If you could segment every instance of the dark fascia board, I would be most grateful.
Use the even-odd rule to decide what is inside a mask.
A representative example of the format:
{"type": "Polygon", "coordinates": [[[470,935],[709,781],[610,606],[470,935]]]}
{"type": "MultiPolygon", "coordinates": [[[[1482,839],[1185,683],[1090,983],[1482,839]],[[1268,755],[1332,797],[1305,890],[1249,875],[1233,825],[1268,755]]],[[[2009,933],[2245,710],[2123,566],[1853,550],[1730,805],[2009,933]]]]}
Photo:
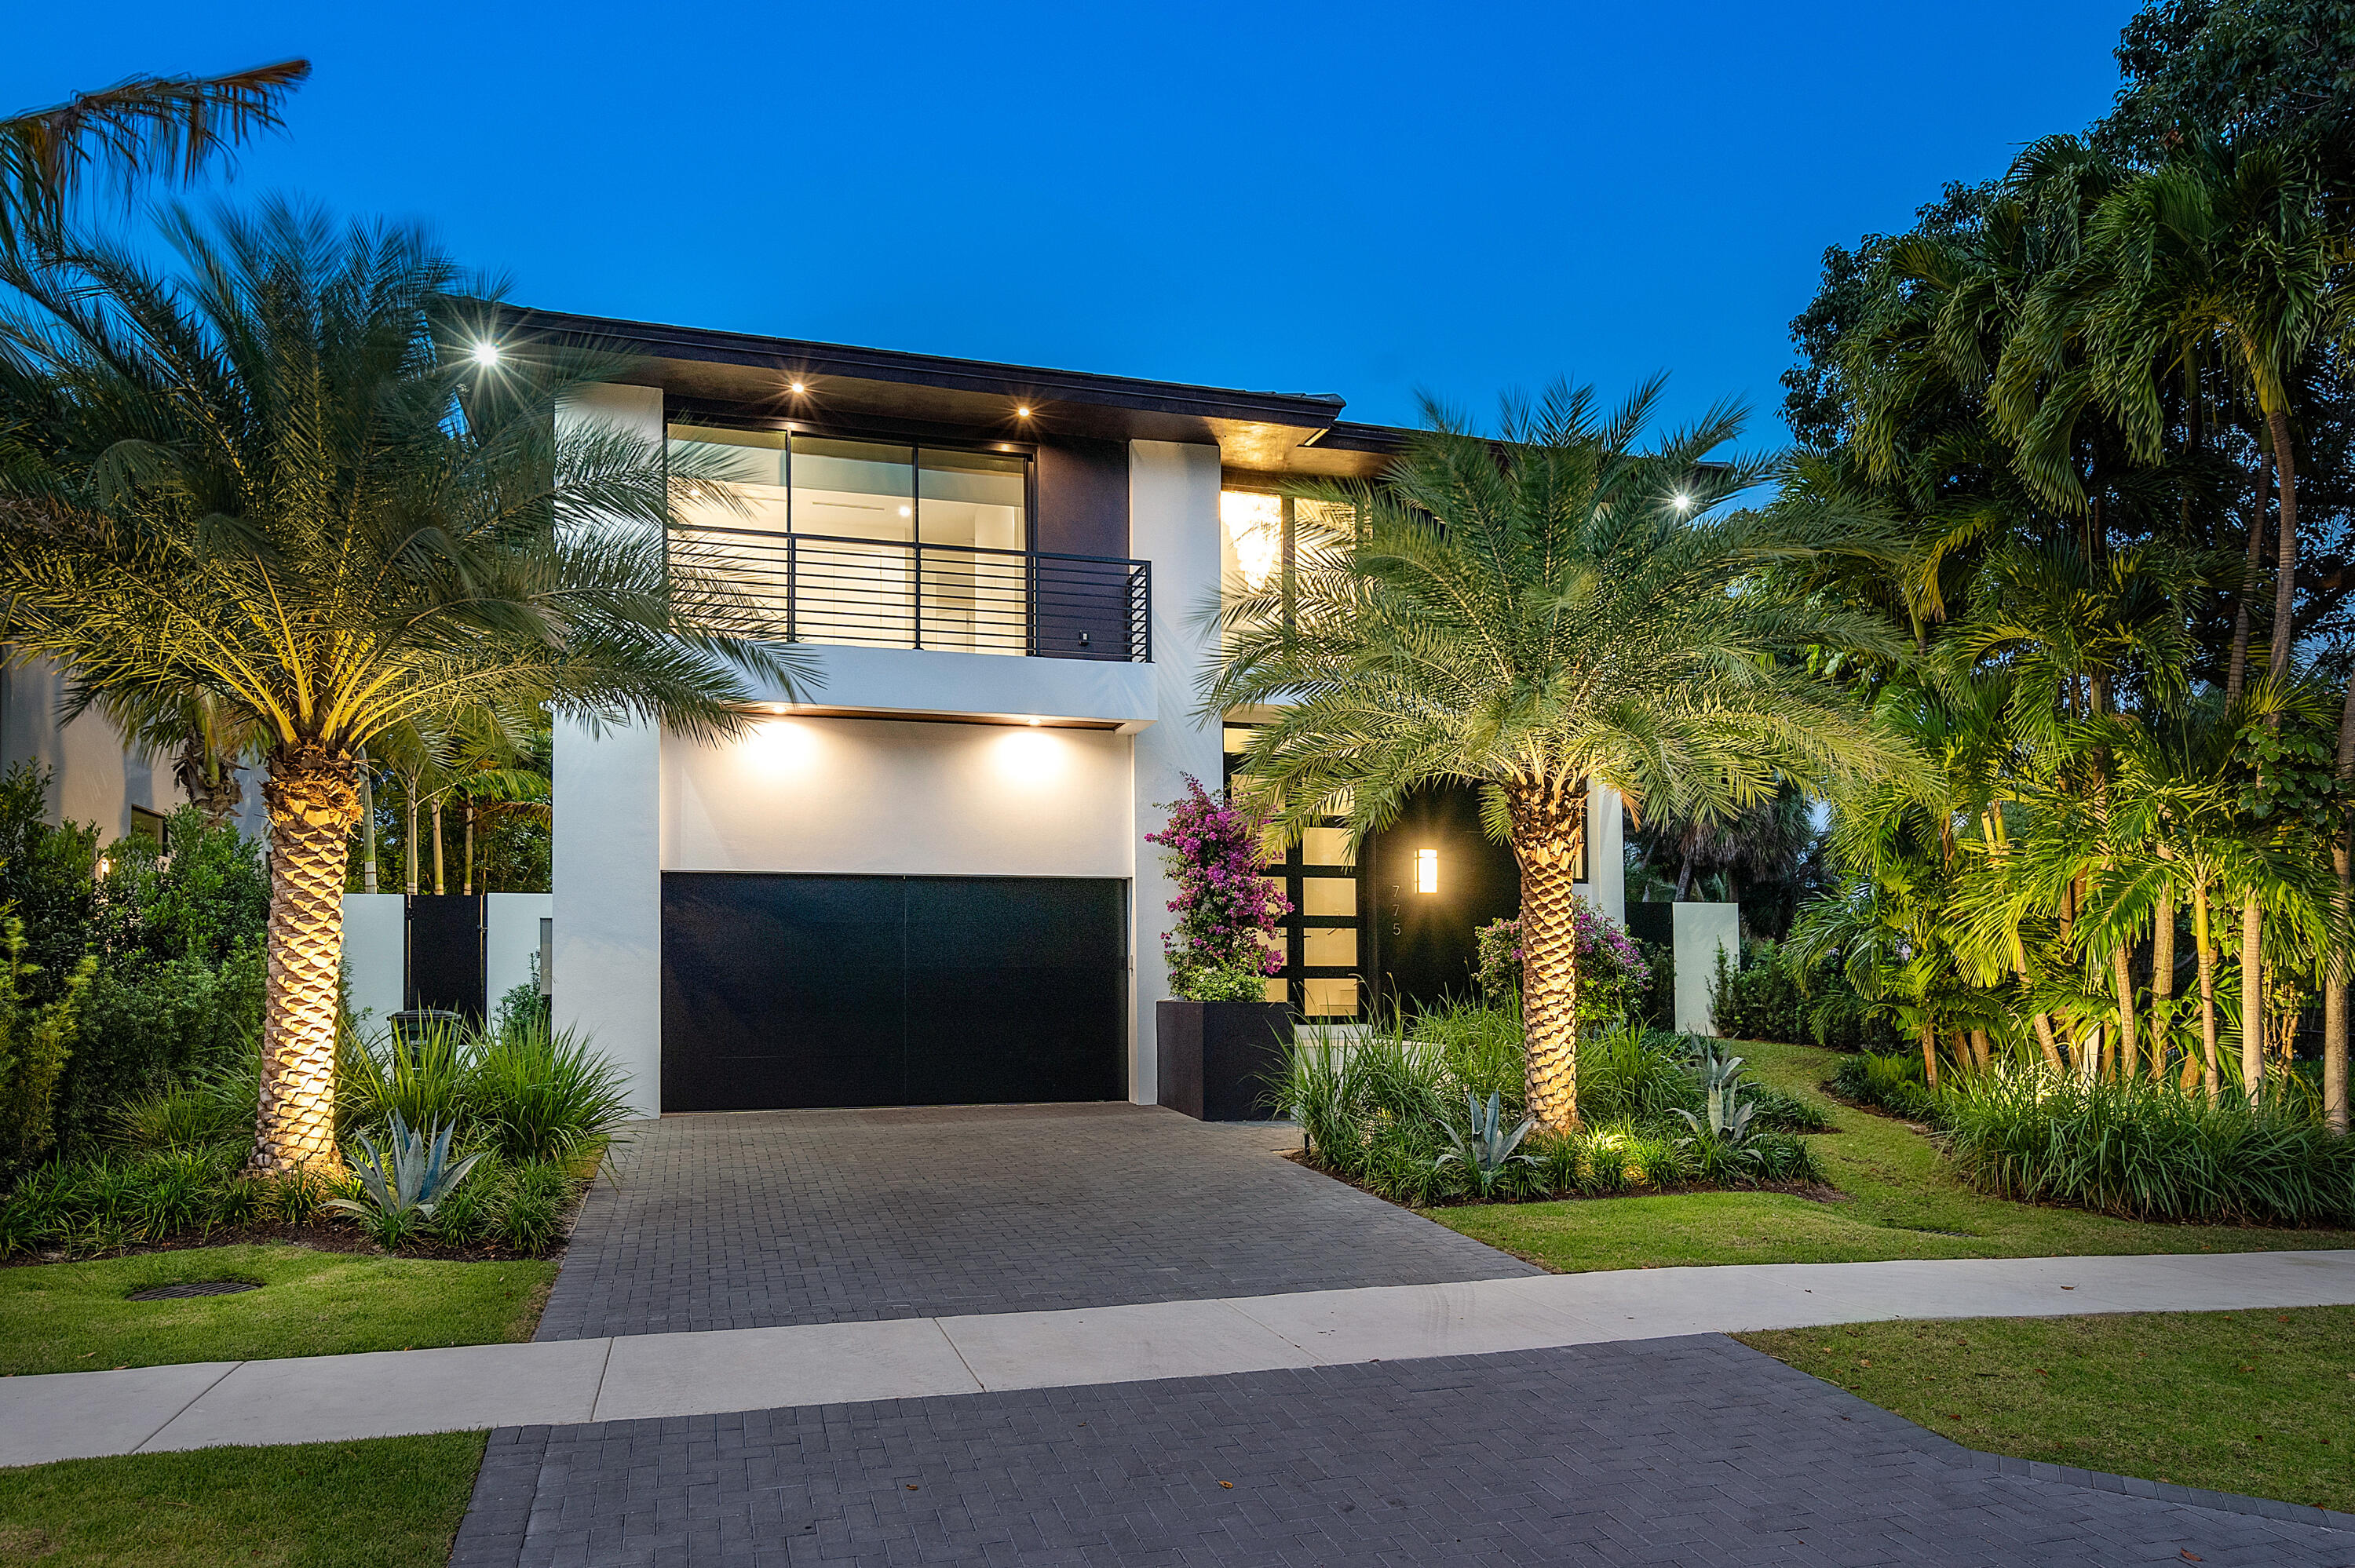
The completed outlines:
{"type": "Polygon", "coordinates": [[[707,399],[735,387],[761,403],[778,403],[789,380],[873,387],[857,402],[871,412],[887,387],[909,387],[925,418],[1003,426],[1016,403],[1033,407],[1053,426],[1079,433],[1132,433],[1143,439],[1211,440],[1236,427],[1277,427],[1311,438],[1334,427],[1345,401],[1337,396],[1251,392],[653,323],[511,306],[501,308],[501,335],[548,337],[598,346],[648,362],[647,380],[707,399]],[[973,420],[955,419],[956,406],[971,400],[973,420]]]}

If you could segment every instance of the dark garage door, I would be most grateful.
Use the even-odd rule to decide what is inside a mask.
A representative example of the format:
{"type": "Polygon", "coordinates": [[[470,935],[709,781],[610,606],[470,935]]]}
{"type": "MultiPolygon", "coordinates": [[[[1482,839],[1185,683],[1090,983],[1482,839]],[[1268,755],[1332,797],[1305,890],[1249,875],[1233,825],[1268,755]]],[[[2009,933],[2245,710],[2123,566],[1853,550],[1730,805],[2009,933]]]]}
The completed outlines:
{"type": "Polygon", "coordinates": [[[663,1104],[669,1111],[1116,1099],[1125,1097],[1126,973],[1124,883],[1102,879],[843,876],[666,873],[663,881],[663,1104]]]}

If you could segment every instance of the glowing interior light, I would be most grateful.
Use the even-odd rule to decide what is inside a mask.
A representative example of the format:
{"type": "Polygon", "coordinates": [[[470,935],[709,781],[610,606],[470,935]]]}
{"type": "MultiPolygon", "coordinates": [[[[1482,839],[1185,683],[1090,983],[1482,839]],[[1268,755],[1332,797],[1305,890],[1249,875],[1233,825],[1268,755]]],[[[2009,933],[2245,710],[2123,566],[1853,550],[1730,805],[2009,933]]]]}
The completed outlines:
{"type": "Polygon", "coordinates": [[[1253,592],[1263,588],[1273,577],[1282,553],[1282,504],[1277,496],[1245,493],[1225,492],[1220,496],[1221,519],[1245,588],[1253,592]]]}
{"type": "Polygon", "coordinates": [[[496,344],[487,342],[477,344],[472,351],[472,358],[479,365],[488,366],[497,365],[501,355],[496,344]]]}
{"type": "Polygon", "coordinates": [[[1415,852],[1416,887],[1419,894],[1435,894],[1438,890],[1438,856],[1435,849],[1420,849],[1415,852]]]}

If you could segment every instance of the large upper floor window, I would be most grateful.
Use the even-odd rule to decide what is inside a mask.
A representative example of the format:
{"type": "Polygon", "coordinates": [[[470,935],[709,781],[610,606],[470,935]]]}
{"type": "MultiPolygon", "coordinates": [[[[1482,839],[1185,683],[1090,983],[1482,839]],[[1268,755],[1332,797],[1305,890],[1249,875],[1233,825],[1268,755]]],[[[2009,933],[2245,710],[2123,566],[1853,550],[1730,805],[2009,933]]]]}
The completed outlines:
{"type": "Polygon", "coordinates": [[[709,599],[690,610],[703,624],[745,636],[808,642],[1083,659],[1141,660],[1150,657],[1150,568],[1144,563],[1042,554],[1030,550],[1030,460],[1025,454],[676,423],[668,429],[674,477],[688,481],[673,514],[669,555],[675,576],[690,558],[709,599]]]}
{"type": "Polygon", "coordinates": [[[687,499],[677,522],[685,526],[807,535],[833,538],[1021,551],[1028,546],[1028,459],[1019,454],[969,451],[770,431],[674,424],[669,430],[674,457],[691,457],[695,469],[730,482],[730,498],[687,499]]]}

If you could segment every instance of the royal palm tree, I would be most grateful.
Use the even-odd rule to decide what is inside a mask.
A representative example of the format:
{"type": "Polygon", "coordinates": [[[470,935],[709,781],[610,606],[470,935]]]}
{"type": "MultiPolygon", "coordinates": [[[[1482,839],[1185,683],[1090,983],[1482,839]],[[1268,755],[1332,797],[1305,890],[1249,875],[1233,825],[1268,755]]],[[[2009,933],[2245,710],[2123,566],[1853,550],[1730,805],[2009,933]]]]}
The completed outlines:
{"type": "Polygon", "coordinates": [[[490,710],[518,732],[538,724],[543,704],[577,717],[660,722],[706,736],[737,728],[747,673],[791,677],[775,652],[694,632],[677,613],[683,594],[720,591],[666,573],[661,539],[669,481],[658,441],[595,423],[557,421],[558,400],[612,367],[515,346],[485,366],[486,310],[446,260],[411,231],[332,225],[276,204],[208,227],[178,214],[165,227],[182,270],[165,277],[122,251],[96,245],[0,264],[29,303],[6,323],[0,368],[0,632],[18,654],[56,660],[84,705],[114,692],[206,690],[263,745],[272,886],[255,1166],[272,1171],[336,1162],[333,1120],[342,890],[365,747],[406,726],[431,734],[453,714],[490,710]]]}
{"type": "Polygon", "coordinates": [[[1205,711],[1274,705],[1238,767],[1272,797],[1279,831],[1296,833],[1325,814],[1341,814],[1358,834],[1390,823],[1413,790],[1447,782],[1480,786],[1487,831],[1512,848],[1520,870],[1529,1110],[1549,1128],[1576,1126],[1574,880],[1582,864],[1589,785],[1617,789],[1634,810],[1695,819],[1770,800],[1785,781],[1817,782],[1874,750],[1855,704],[1789,657],[1800,645],[1861,640],[1881,658],[1903,656],[1879,621],[1814,610],[1771,588],[1763,568],[1815,546],[1871,547],[1849,520],[1803,512],[1718,515],[1719,505],[1771,471],[1761,461],[1704,467],[1703,458],[1739,435],[1739,413],[1721,408],[1645,451],[1637,444],[1661,389],[1655,380],[1606,419],[1588,388],[1557,385],[1533,408],[1510,402],[1493,440],[1426,400],[1426,424],[1377,482],[1302,487],[1317,515],[1349,520],[1325,536],[1304,529],[1292,569],[1224,604],[1222,657],[1206,683],[1205,711]]]}
{"type": "Polygon", "coordinates": [[[309,62],[296,59],[220,76],[135,77],[106,89],[74,95],[67,102],[0,119],[0,249],[17,249],[28,235],[55,234],[80,193],[93,176],[108,179],[125,193],[144,176],[177,183],[189,181],[255,132],[278,127],[283,99],[310,74],[309,62]]]}

